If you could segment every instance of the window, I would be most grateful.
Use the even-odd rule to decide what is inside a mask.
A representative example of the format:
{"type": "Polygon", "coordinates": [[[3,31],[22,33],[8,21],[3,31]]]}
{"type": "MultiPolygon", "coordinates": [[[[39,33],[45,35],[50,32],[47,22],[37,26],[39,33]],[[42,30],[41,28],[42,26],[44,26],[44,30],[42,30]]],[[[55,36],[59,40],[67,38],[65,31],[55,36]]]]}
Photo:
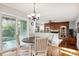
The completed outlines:
{"type": "Polygon", "coordinates": [[[25,44],[25,43],[21,41],[25,38],[26,38],[27,34],[27,22],[24,20],[19,20],[18,23],[19,32],[20,44],[21,45],[25,44]]]}
{"type": "MultiPolygon", "coordinates": [[[[23,20],[19,20],[19,18],[17,22],[16,19],[9,17],[2,17],[1,20],[2,25],[0,25],[1,26],[0,30],[2,31],[1,34],[1,41],[2,39],[1,43],[0,43],[2,48],[1,51],[6,52],[4,51],[10,52],[8,51],[15,50],[17,48],[17,44],[15,43],[19,43],[17,41],[17,35],[16,35],[18,32],[19,36],[18,37],[20,41],[20,45],[22,45],[26,43],[22,42],[23,39],[27,37],[27,21],[23,20]],[[18,26],[16,25],[18,22],[18,26]],[[19,29],[16,29],[17,28],[19,29]],[[17,33],[16,34],[16,32],[17,32],[17,33]]],[[[2,55],[6,55],[4,54],[6,53],[2,54],[2,55]]],[[[16,53],[15,52],[15,54],[16,54],[16,53]]]]}
{"type": "Polygon", "coordinates": [[[2,35],[3,47],[3,51],[11,49],[15,47],[16,47],[16,20],[11,18],[5,17],[3,17],[2,20],[2,35]]]}

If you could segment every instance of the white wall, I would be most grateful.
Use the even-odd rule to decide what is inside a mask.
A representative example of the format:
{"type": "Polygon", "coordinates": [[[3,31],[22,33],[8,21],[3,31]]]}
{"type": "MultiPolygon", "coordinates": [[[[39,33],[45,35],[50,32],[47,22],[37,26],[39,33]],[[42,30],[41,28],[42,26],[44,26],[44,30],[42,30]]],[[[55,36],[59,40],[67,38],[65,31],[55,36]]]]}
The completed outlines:
{"type": "Polygon", "coordinates": [[[69,24],[69,29],[75,29],[74,26],[75,28],[75,24],[76,20],[72,21],[70,21],[69,24]]]}
{"type": "MultiPolygon", "coordinates": [[[[77,33],[77,47],[79,50],[79,33],[77,33]]],[[[75,26],[76,24],[75,28],[77,29],[77,22],[79,22],[79,16],[76,21],[76,22],[75,26]]]]}
{"type": "Polygon", "coordinates": [[[0,14],[4,14],[16,17],[22,18],[26,18],[26,15],[25,14],[21,12],[16,10],[17,9],[13,9],[4,5],[0,4],[0,14]]]}

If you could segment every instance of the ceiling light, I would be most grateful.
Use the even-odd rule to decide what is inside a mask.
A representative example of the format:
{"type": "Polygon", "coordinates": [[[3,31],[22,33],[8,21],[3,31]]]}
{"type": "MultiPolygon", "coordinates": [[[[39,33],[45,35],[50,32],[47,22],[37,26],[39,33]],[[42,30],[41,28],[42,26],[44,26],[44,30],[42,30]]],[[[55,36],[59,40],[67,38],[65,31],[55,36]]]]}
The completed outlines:
{"type": "Polygon", "coordinates": [[[36,20],[34,19],[39,20],[40,14],[37,14],[35,8],[35,3],[33,3],[34,7],[33,13],[32,13],[26,16],[30,19],[34,20],[36,20]]]}

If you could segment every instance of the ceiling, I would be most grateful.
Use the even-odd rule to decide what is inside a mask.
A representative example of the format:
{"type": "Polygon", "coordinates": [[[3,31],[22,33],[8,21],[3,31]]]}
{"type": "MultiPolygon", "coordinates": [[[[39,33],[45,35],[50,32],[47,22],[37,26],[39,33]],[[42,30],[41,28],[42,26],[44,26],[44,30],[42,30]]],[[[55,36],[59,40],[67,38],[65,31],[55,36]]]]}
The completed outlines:
{"type": "MultiPolygon", "coordinates": [[[[68,21],[75,20],[78,15],[79,11],[78,12],[79,8],[79,4],[75,3],[76,4],[70,3],[36,3],[35,7],[36,5],[36,12],[39,13],[40,13],[41,17],[40,15],[40,20],[45,21],[51,20],[55,22],[58,21],[68,21]]],[[[27,15],[33,12],[33,4],[31,3],[3,3],[3,5],[5,5],[11,8],[15,9],[24,13],[27,15]]]]}

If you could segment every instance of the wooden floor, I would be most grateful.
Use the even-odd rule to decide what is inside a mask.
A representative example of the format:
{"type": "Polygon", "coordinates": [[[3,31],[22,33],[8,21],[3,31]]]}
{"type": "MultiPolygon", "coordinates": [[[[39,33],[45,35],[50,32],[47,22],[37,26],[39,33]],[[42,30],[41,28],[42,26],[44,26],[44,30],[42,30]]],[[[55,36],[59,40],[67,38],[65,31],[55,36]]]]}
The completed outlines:
{"type": "MultiPolygon", "coordinates": [[[[51,45],[48,49],[48,56],[70,56],[67,54],[65,54],[66,51],[61,51],[61,49],[57,47],[53,47],[55,46],[51,47],[51,45]],[[51,54],[51,52],[52,52],[52,53],[51,54]]],[[[75,54],[78,53],[76,51],[78,51],[79,52],[77,48],[76,44],[68,44],[68,42],[66,38],[65,40],[64,40],[60,43],[59,47],[64,47],[62,48],[70,49],[75,51],[75,54]]],[[[70,55],[72,55],[72,53],[73,52],[67,51],[70,52],[71,54],[70,55]]]]}
{"type": "Polygon", "coordinates": [[[60,55],[59,51],[60,49],[56,47],[53,47],[49,46],[47,53],[48,56],[59,56],[60,55]]]}
{"type": "Polygon", "coordinates": [[[77,50],[76,42],[75,44],[68,44],[67,40],[63,40],[60,44],[59,47],[63,47],[72,49],[77,50]]]}
{"type": "MultiPolygon", "coordinates": [[[[69,51],[69,48],[59,47],[53,46],[49,46],[47,52],[47,56],[73,56],[74,55],[79,56],[79,51],[72,49],[71,50],[73,51],[69,51]],[[67,52],[67,53],[66,54],[66,52],[67,52]]],[[[29,52],[27,48],[27,50],[25,49],[21,50],[17,53],[19,54],[17,54],[16,50],[6,52],[5,54],[4,52],[2,56],[29,56],[29,52]]]]}
{"type": "Polygon", "coordinates": [[[78,54],[79,51],[72,49],[62,47],[58,47],[52,46],[51,48],[51,45],[48,49],[48,51],[47,55],[50,56],[71,56],[76,55],[74,56],[79,56],[79,52],[78,54]]]}
{"type": "MultiPolygon", "coordinates": [[[[57,47],[52,46],[51,48],[51,45],[48,49],[48,56],[69,56],[67,55],[69,54],[61,53],[65,51],[61,51],[61,49],[57,47]],[[52,52],[52,53],[51,54],[51,52],[52,52]]],[[[69,43],[68,40],[69,39],[71,38],[69,37],[65,39],[63,39],[63,40],[59,45],[59,47],[63,47],[64,48],[73,50],[77,51],[78,50],[76,45],[76,41],[75,44],[67,44],[69,43]]],[[[72,37],[71,40],[73,39],[72,37]]],[[[75,38],[75,40],[76,40],[76,39],[75,38]]]]}

